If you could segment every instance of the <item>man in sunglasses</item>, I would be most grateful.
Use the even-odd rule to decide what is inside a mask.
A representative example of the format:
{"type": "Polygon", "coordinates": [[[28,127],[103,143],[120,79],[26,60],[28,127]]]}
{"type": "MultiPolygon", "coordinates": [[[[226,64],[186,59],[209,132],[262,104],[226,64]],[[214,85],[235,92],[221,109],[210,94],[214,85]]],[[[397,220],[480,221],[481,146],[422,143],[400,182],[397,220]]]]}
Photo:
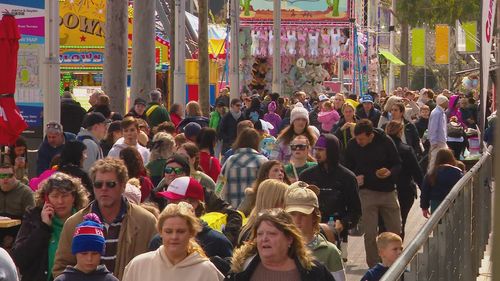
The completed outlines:
{"type": "Polygon", "coordinates": [[[149,242],[157,232],[156,227],[156,220],[154,216],[143,208],[127,201],[123,195],[128,178],[127,169],[122,160],[111,158],[97,160],[90,170],[90,176],[94,184],[95,199],[90,205],[76,213],[66,221],[62,230],[53,268],[53,276],[57,277],[69,265],[76,265],[76,260],[71,251],[71,246],[73,234],[77,225],[83,221],[83,216],[91,212],[98,215],[105,226],[104,235],[106,242],[105,251],[101,257],[101,261],[118,279],[122,278],[125,267],[134,257],[148,251],[149,242]]]}
{"type": "Polygon", "coordinates": [[[38,177],[41,173],[50,168],[49,166],[54,156],[61,153],[65,143],[68,141],[75,140],[76,136],[75,134],[63,131],[63,127],[60,123],[56,122],[49,122],[46,126],[46,135],[43,142],[38,148],[37,167],[37,175],[38,177]]]}
{"type": "Polygon", "coordinates": [[[340,145],[339,140],[332,134],[326,134],[320,136],[315,144],[314,151],[315,158],[318,162],[317,166],[308,169],[301,173],[299,179],[311,185],[315,185],[320,188],[319,205],[322,217],[322,222],[334,221],[335,231],[338,236],[337,245],[341,249],[343,259],[347,260],[347,244],[348,230],[356,226],[361,216],[361,205],[358,190],[358,186],[355,175],[350,171],[339,163],[340,145]]]}
{"type": "MultiPolygon", "coordinates": [[[[16,219],[22,219],[26,209],[34,206],[34,198],[31,189],[15,178],[14,169],[11,164],[0,164],[0,216],[4,216],[16,219]]],[[[0,246],[6,248],[10,248],[19,230],[20,226],[15,226],[17,227],[5,228],[0,229],[0,246]]]]}
{"type": "Polygon", "coordinates": [[[290,144],[291,154],[290,163],[285,166],[285,172],[292,183],[298,181],[300,174],[305,170],[309,168],[317,165],[317,163],[312,161],[308,161],[308,157],[310,153],[310,145],[309,141],[305,135],[299,135],[294,138],[290,144]]]}

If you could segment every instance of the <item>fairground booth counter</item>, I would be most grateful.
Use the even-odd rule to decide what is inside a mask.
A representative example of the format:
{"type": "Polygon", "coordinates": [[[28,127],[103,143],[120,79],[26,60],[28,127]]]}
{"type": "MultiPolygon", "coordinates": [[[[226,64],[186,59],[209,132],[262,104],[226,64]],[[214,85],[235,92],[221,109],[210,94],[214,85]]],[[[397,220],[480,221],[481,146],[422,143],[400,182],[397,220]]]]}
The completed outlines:
{"type": "Polygon", "coordinates": [[[281,1],[281,29],[280,34],[273,34],[273,1],[263,0],[242,0],[240,10],[240,58],[241,84],[252,90],[258,90],[271,89],[273,56],[281,55],[281,76],[282,94],[289,95],[297,90],[314,91],[318,93],[327,91],[338,92],[342,89],[356,91],[356,87],[367,88],[366,69],[366,48],[359,44],[367,43],[363,34],[356,29],[355,9],[355,0],[281,1]],[[280,49],[279,54],[273,53],[273,41],[276,36],[280,37],[280,49]],[[355,83],[357,77],[363,83],[355,83]]]}

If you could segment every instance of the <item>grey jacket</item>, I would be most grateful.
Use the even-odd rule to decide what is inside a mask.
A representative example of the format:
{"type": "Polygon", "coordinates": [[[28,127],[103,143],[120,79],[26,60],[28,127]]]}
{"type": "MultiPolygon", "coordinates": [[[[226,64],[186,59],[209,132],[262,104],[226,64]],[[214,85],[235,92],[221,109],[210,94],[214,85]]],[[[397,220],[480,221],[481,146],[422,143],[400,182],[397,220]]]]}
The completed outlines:
{"type": "Polygon", "coordinates": [[[81,128],[77,136],[77,140],[82,141],[86,145],[87,149],[87,157],[83,164],[83,171],[89,172],[91,166],[98,160],[103,158],[103,153],[101,148],[99,144],[100,142],[91,132],[84,128],[81,128]]]}
{"type": "Polygon", "coordinates": [[[0,281],[16,281],[20,280],[18,279],[16,267],[12,259],[8,253],[2,248],[0,248],[0,281]]]}

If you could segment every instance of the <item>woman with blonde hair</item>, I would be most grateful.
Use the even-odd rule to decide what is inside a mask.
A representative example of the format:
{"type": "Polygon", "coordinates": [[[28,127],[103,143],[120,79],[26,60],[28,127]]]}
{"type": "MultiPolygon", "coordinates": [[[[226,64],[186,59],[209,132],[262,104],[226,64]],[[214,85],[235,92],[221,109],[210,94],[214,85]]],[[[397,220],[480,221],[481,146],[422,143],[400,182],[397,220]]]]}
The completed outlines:
{"type": "Polygon", "coordinates": [[[276,208],[280,208],[284,207],[285,193],[289,186],[289,185],[278,180],[274,179],[267,179],[262,182],[259,186],[256,193],[255,204],[248,218],[247,224],[242,228],[238,241],[238,245],[240,245],[244,242],[250,238],[251,230],[259,214],[262,210],[276,208]]]}
{"type": "Polygon", "coordinates": [[[184,132],[184,127],[191,122],[194,122],[199,124],[202,128],[210,126],[209,125],[209,120],[208,118],[203,116],[201,108],[198,102],[194,101],[190,101],[190,102],[186,104],[186,112],[185,117],[177,126],[177,131],[180,133],[184,132]]]}
{"type": "Polygon", "coordinates": [[[335,280],[326,267],[314,259],[310,251],[305,244],[299,229],[294,224],[291,216],[282,209],[270,209],[262,212],[256,219],[252,229],[252,239],[247,243],[235,251],[232,260],[231,273],[225,280],[243,281],[250,280],[256,281],[267,280],[287,280],[318,281],[335,280]]]}
{"type": "Polygon", "coordinates": [[[60,172],[57,172],[41,183],[41,188],[36,191],[35,196],[35,207],[28,210],[25,214],[19,231],[16,240],[12,249],[11,254],[22,275],[22,280],[53,280],[52,275],[52,268],[55,260],[55,256],[60,236],[65,220],[88,204],[88,194],[85,188],[79,179],[60,172]]]}
{"type": "Polygon", "coordinates": [[[199,221],[195,215],[192,207],[189,203],[181,202],[177,204],[169,204],[160,214],[157,226],[158,231],[162,238],[163,245],[155,251],[142,254],[132,259],[126,267],[124,272],[123,281],[133,281],[137,280],[150,281],[160,280],[168,276],[169,280],[194,280],[211,281],[222,280],[225,278],[210,261],[206,256],[203,250],[195,240],[195,236],[200,232],[202,228],[199,221]]]}

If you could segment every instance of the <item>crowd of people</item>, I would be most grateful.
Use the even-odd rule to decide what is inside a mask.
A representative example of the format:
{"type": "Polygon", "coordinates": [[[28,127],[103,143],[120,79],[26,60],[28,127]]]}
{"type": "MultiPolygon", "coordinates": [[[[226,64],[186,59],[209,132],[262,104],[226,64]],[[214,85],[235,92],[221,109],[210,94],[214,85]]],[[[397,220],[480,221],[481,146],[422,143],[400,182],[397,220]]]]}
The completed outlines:
{"type": "MultiPolygon", "coordinates": [[[[27,142],[21,137],[9,149],[0,166],[0,215],[21,221],[20,225],[0,229],[0,259],[16,270],[0,269],[13,276],[19,273],[19,280],[159,280],[167,277],[174,280],[346,280],[345,265],[348,260],[348,236],[363,233],[367,265],[371,268],[361,280],[378,280],[401,253],[407,217],[420,189],[420,206],[424,217],[429,217],[466,170],[462,160],[472,153],[472,141],[478,138],[478,104],[476,93],[453,93],[444,89],[439,95],[428,89],[414,91],[398,88],[391,94],[369,92],[359,96],[340,93],[308,93],[298,91],[288,98],[275,93],[242,91],[240,98],[229,98],[229,89],[222,89],[209,116],[203,116],[199,103],[191,101],[185,105],[173,104],[167,111],[162,93],[156,89],[149,94],[149,102],[141,98],[134,100],[131,110],[123,115],[110,109],[110,98],[100,90],[90,96],[91,107],[87,112],[67,92],[61,100],[62,121],[46,124],[44,139],[37,150],[36,171],[28,173],[27,142]]],[[[489,132],[496,122],[496,112],[490,116],[484,140],[491,145],[493,140],[489,132]]]]}

